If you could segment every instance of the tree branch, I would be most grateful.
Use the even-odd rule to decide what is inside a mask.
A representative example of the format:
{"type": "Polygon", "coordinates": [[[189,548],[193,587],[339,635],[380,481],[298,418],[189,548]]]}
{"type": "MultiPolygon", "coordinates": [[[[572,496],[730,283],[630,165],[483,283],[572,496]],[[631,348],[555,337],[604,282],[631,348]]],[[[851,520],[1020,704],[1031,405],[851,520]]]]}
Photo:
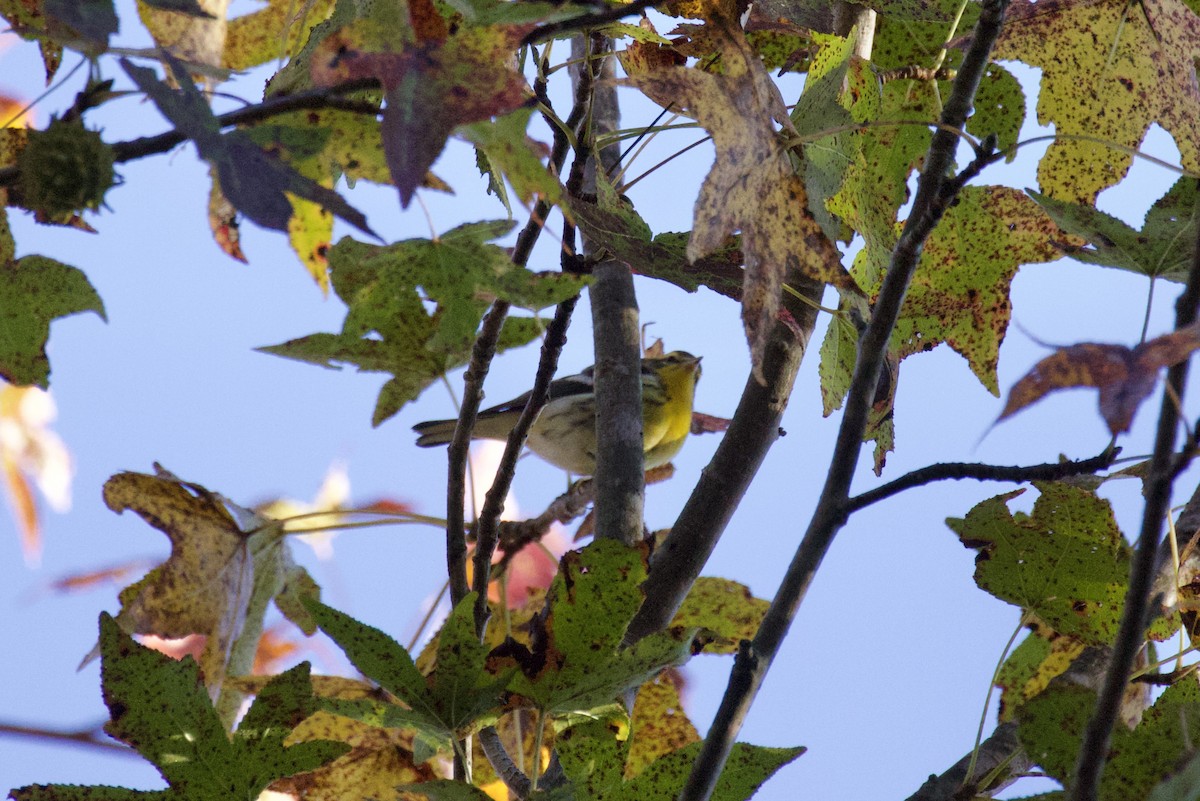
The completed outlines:
{"type": "MultiPolygon", "coordinates": [[[[594,374],[596,447],[595,490],[595,536],[610,538],[632,545],[642,540],[644,525],[644,456],[641,372],[641,335],[636,295],[630,265],[607,258],[593,268],[594,281],[589,288],[595,356],[594,374]]],[[[573,39],[572,54],[578,65],[571,75],[581,87],[585,82],[591,87],[592,103],[588,122],[578,138],[581,159],[586,154],[583,189],[595,191],[598,172],[611,173],[620,157],[619,145],[597,153],[593,147],[597,136],[614,131],[620,122],[613,86],[602,92],[601,76],[612,72],[611,42],[605,36],[594,34],[573,39]]],[[[590,254],[605,243],[584,240],[584,252],[590,254]]]]}
{"type": "MultiPolygon", "coordinates": [[[[331,87],[308,90],[289,95],[268,98],[260,103],[219,115],[216,119],[222,128],[255,123],[298,110],[332,108],[358,113],[376,115],[381,111],[376,104],[346,99],[341,95],[379,87],[376,79],[358,79],[331,87]]],[[[176,129],[158,135],[110,144],[116,163],[122,163],[153,155],[167,152],[186,141],[187,137],[176,129]]],[[[0,188],[14,185],[21,172],[17,166],[0,167],[0,188]]]]}
{"type": "Polygon", "coordinates": [[[93,729],[85,729],[73,731],[54,730],[8,723],[0,723],[0,736],[9,736],[37,740],[47,740],[52,742],[89,747],[140,758],[138,752],[126,745],[108,737],[99,726],[93,729]]]}
{"type": "Polygon", "coordinates": [[[943,480],[973,479],[987,481],[1025,482],[1039,480],[1057,480],[1072,476],[1088,474],[1110,467],[1118,456],[1120,449],[1108,449],[1094,457],[1077,461],[1066,461],[1025,466],[1004,466],[975,463],[946,463],[936,464],[915,470],[887,483],[849,499],[843,505],[844,513],[849,514],[911,488],[943,480]]]}
{"type": "Polygon", "coordinates": [[[1007,722],[999,725],[987,739],[982,742],[977,750],[966,755],[940,776],[932,776],[906,801],[954,801],[965,798],[990,797],[1006,787],[1032,766],[1032,762],[1023,750],[1017,735],[1018,725],[1014,722],[1007,722]],[[994,780],[984,784],[983,780],[990,777],[994,780]]]}
{"type": "MultiPolygon", "coordinates": [[[[777,321],[765,347],[762,371],[767,383],[761,385],[753,375],[748,375],[742,395],[728,430],[702,474],[669,534],[653,555],[648,577],[642,586],[646,597],[625,634],[626,646],[668,626],[707,561],[768,452],[779,436],[780,424],[817,315],[815,307],[796,302],[793,310],[798,317],[794,326],[777,321]]],[[[810,280],[793,281],[805,296],[819,300],[824,286],[810,280]]]]}
{"type": "Polygon", "coordinates": [[[963,127],[1003,21],[1007,0],[985,0],[976,30],[942,114],[942,125],[934,132],[912,208],[893,254],[870,320],[862,336],[856,365],[827,478],[808,528],[750,647],[737,659],[727,690],[683,792],[680,801],[704,801],[710,797],[743,721],[822,560],[847,517],[844,510],[887,346],[924,244],[955,194],[946,190],[946,177],[952,168],[958,138],[947,130],[963,127]]]}
{"type": "MultiPolygon", "coordinates": [[[[515,473],[516,463],[533,422],[547,401],[549,385],[557,369],[558,361],[573,311],[577,301],[578,297],[559,305],[547,331],[531,395],[506,443],[506,447],[478,521],[474,565],[477,596],[475,611],[476,632],[482,637],[489,613],[487,602],[487,588],[490,581],[492,559],[498,540],[498,528],[505,501],[515,473]]],[[[513,262],[521,267],[526,265],[551,209],[549,202],[539,201],[517,241],[513,254],[513,262]]],[[[564,124],[567,129],[576,132],[587,116],[591,96],[589,83],[577,86],[572,110],[564,124]]],[[[549,165],[555,173],[560,172],[570,151],[570,142],[565,132],[558,125],[550,124],[554,137],[549,165]]],[[[539,77],[533,86],[545,109],[552,109],[544,78],[539,77]]],[[[582,166],[577,169],[573,166],[567,189],[582,180],[582,166]]],[[[570,265],[570,254],[564,253],[564,269],[570,265]]],[[[574,164],[581,164],[586,157],[577,154],[574,164]]]]}
{"type": "Polygon", "coordinates": [[[632,0],[628,3],[612,7],[596,13],[557,22],[548,23],[535,28],[522,39],[521,45],[533,44],[566,32],[583,30],[619,20],[660,4],[662,0],[632,0]]]}
{"type": "MultiPolygon", "coordinates": [[[[1168,369],[1167,384],[1160,410],[1155,446],[1143,492],[1145,499],[1142,524],[1121,620],[1109,665],[1093,716],[1085,731],[1068,797],[1073,801],[1093,801],[1097,797],[1101,772],[1106,761],[1111,732],[1120,709],[1121,700],[1135,660],[1143,645],[1162,529],[1169,507],[1172,484],[1178,469],[1173,451],[1177,436],[1180,408],[1189,361],[1185,360],[1168,369]]],[[[1200,230],[1198,226],[1187,283],[1176,304],[1176,330],[1181,329],[1195,321],[1200,300],[1200,230]]],[[[1200,222],[1200,203],[1193,211],[1193,222],[1200,222]]]]}

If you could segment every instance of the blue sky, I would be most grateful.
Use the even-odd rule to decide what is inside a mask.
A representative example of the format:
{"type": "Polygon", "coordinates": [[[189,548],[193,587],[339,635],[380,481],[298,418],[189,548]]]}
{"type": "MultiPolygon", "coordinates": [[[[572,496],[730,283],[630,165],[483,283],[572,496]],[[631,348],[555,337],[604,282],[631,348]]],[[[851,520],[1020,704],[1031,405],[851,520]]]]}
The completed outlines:
{"type": "MultiPolygon", "coordinates": [[[[438,385],[376,430],[369,421],[382,376],[330,371],[257,353],[252,348],[340,327],[344,306],[319,292],[278,234],[242,226],[249,266],[227,259],[212,242],[205,223],[206,169],[188,146],[118,168],[125,183],[108,194],[109,209],[90,218],[98,235],[36,226],[18,210],[10,211],[19,254],[40,253],[82,268],[105,300],[109,322],[84,314],[54,323],[50,345],[57,424],[76,461],[73,507],[44,517],[45,552],[39,568],[24,565],[12,521],[0,514],[0,632],[9,648],[0,668],[0,722],[76,729],[104,719],[96,665],[74,670],[95,641],[97,614],[116,611],[115,587],[62,596],[46,590],[53,579],[135,558],[166,556],[166,539],[130,514],[119,517],[104,508],[99,491],[106,477],[123,470],[150,471],[153,462],[246,505],[277,496],[310,498],[333,462],[346,464],[356,501],[395,497],[430,515],[443,515],[444,451],[415,448],[410,425],[454,413],[450,396],[438,385]]],[[[834,798],[855,801],[906,794],[964,754],[974,737],[992,672],[1020,613],[974,588],[972,558],[942,522],[1011,487],[970,482],[919,489],[856,515],[834,544],[741,736],[763,745],[806,745],[811,749],[764,788],[759,799],[834,798]]],[[[980,386],[959,356],[944,347],[904,361],[896,411],[897,445],[884,479],[939,460],[1024,464],[1097,454],[1108,440],[1091,392],[1063,392],[989,431],[1003,404],[980,386]]],[[[778,442],[705,572],[746,582],[759,597],[771,597],[799,538],[822,482],[838,418],[821,418],[815,346],[806,359],[778,442]]],[[[444,573],[440,532],[430,528],[403,527],[342,533],[331,562],[321,562],[301,544],[294,548],[325,589],[325,600],[406,641],[444,573]]],[[[1134,344],[1141,330],[1146,281],[1127,274],[1061,262],[1023,267],[1013,286],[1016,323],[1042,342],[1108,341],[1134,344]]],[[[692,295],[664,284],[638,279],[639,302],[652,336],[705,357],[696,408],[719,416],[732,414],[749,366],[737,306],[704,290],[692,295]]],[[[346,195],[388,241],[430,235],[466,221],[504,217],[504,209],[484,192],[469,148],[455,143],[433,169],[458,190],[454,197],[422,192],[429,218],[417,205],[402,212],[393,190],[361,184],[346,195]]],[[[5,738],[0,739],[0,786],[40,783],[122,784],[148,789],[161,787],[153,768],[137,759],[47,742],[5,738]]],[[[712,159],[701,147],[634,189],[630,196],[655,232],[690,229],[692,199],[712,159]]],[[[692,439],[677,460],[677,477],[647,493],[650,528],[669,526],[717,442],[710,436],[692,439]]],[[[1163,169],[1138,162],[1124,185],[1103,195],[1101,206],[1137,226],[1147,207],[1175,181],[1163,169]]],[[[167,129],[151,105],[127,97],[89,118],[111,142],[167,129]]],[[[705,656],[689,665],[688,711],[702,731],[709,723],[732,662],[705,656]]],[[[41,87],[36,47],[20,42],[0,53],[0,92],[28,95],[41,87]]],[[[499,358],[486,388],[489,402],[509,398],[529,387],[538,353],[531,347],[499,358]]],[[[563,475],[533,459],[523,462],[514,490],[521,509],[538,511],[564,487],[563,475]]],[[[1015,328],[1001,349],[1000,382],[1006,389],[1046,351],[1015,328]]],[[[587,303],[581,305],[561,364],[573,370],[591,363],[587,303]]],[[[1104,486],[1126,531],[1136,530],[1139,486],[1129,480],[1104,486]]],[[[983,178],[1020,187],[1035,186],[1036,150],[983,178]]],[[[1122,442],[1128,455],[1149,452],[1157,395],[1122,442]]],[[[38,106],[38,124],[69,104],[79,77],[38,106]]],[[[1150,332],[1169,330],[1174,287],[1162,286],[1150,332]]],[[[625,124],[650,123],[654,110],[625,90],[625,124]]],[[[1170,138],[1156,130],[1144,149],[1168,161],[1176,159],[1170,138]]],[[[129,8],[122,3],[124,47],[145,43],[129,8]]],[[[557,269],[556,244],[546,237],[530,266],[557,269]]],[[[235,81],[233,90],[253,99],[266,75],[260,71],[235,81]]],[[[694,141],[695,132],[659,138],[660,155],[694,141]]],[[[855,488],[874,485],[866,455],[855,488]]]]}

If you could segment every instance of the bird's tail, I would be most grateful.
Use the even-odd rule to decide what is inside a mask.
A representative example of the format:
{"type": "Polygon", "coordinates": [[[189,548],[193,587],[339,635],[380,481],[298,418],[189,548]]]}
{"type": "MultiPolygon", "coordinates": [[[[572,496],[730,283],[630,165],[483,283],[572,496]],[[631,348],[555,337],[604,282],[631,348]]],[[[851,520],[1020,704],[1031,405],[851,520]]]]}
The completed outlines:
{"type": "Polygon", "coordinates": [[[457,423],[456,419],[438,420],[424,422],[413,426],[413,430],[420,435],[415,443],[420,447],[431,447],[448,444],[451,440],[457,423]]]}
{"type": "MultiPolygon", "coordinates": [[[[487,439],[506,440],[520,414],[520,410],[506,410],[498,411],[486,410],[477,417],[472,435],[472,439],[487,439]]],[[[415,444],[421,447],[431,447],[448,444],[452,440],[458,419],[425,421],[412,427],[419,436],[415,444]]]]}

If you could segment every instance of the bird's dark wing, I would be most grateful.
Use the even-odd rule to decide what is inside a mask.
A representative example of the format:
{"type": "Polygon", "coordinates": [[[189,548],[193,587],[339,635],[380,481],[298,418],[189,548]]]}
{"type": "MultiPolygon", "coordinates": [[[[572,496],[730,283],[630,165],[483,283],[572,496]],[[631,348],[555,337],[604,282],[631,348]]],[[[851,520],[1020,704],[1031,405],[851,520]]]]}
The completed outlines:
{"type": "MultiPolygon", "coordinates": [[[[548,401],[575,395],[590,393],[594,390],[591,367],[579,374],[565,377],[552,381],[549,387],[549,394],[548,401]]],[[[491,415],[523,410],[531,395],[530,391],[508,401],[481,411],[480,415],[491,415]]]]}

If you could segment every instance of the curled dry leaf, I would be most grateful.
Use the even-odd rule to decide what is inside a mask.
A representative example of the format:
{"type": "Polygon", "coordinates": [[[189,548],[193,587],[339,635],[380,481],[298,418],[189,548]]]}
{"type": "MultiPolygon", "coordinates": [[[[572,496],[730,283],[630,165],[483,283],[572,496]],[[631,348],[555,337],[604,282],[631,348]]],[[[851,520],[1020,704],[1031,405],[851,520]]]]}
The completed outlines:
{"type": "Polygon", "coordinates": [[[755,371],[759,375],[767,335],[778,315],[782,278],[790,269],[824,282],[850,287],[854,284],[841,264],[838,252],[809,211],[806,191],[772,122],[782,125],[785,132],[795,132],[778,91],[738,25],[728,18],[717,18],[711,23],[725,73],[716,75],[697,68],[655,66],[624,81],[660,103],[669,103],[701,124],[712,136],[718,157],[703,184],[695,206],[694,227],[686,252],[692,263],[723,246],[733,232],[741,231],[745,267],[743,281],[743,318],[755,371]]]}
{"type": "Polygon", "coordinates": [[[1181,362],[1200,346],[1200,322],[1145,342],[1131,349],[1120,345],[1093,343],[1083,343],[1059,349],[1041,361],[1013,386],[998,422],[1009,417],[1054,391],[1076,387],[1095,387],[1100,391],[1099,404],[1101,414],[1113,435],[1128,431],[1137,408],[1154,389],[1159,369],[1181,362]]]}

